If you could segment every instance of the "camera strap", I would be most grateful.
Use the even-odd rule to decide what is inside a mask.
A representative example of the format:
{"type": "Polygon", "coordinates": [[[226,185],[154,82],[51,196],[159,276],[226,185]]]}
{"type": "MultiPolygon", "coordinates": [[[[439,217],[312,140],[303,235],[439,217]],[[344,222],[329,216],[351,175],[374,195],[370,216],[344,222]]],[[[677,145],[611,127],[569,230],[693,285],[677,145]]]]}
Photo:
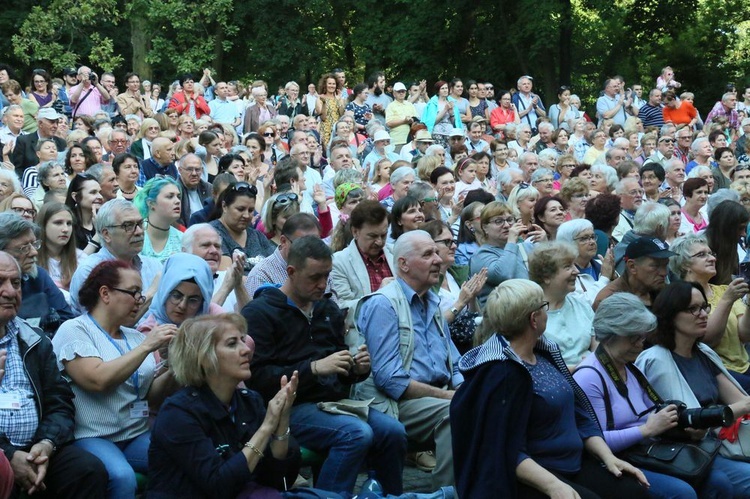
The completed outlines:
{"type": "MultiPolygon", "coordinates": [[[[595,355],[604,368],[607,374],[613,381],[619,394],[626,400],[633,414],[639,418],[651,412],[654,408],[653,406],[640,413],[637,412],[630,401],[627,387],[616,368],[611,358],[600,343],[595,352],[595,355]]],[[[598,370],[591,366],[580,366],[579,369],[592,369],[600,377],[602,384],[602,393],[604,401],[606,416],[606,427],[607,431],[613,431],[615,427],[611,401],[606,383],[602,375],[598,370]]],[[[644,390],[651,401],[655,404],[661,404],[663,401],[642,373],[633,364],[626,364],[626,369],[634,376],[638,383],[644,390]]]]}
{"type": "Polygon", "coordinates": [[[92,86],[88,91],[76,104],[74,110],[73,108],[72,116],[71,120],[75,120],[77,113],[78,110],[80,106],[85,100],[92,92],[94,87],[92,86]]]}

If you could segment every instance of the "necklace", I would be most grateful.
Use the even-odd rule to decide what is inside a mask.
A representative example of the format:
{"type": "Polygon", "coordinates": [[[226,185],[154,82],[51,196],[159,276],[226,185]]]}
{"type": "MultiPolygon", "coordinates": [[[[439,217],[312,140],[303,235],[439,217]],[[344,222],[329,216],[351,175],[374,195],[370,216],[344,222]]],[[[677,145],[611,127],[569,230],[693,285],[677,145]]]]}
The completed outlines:
{"type": "Polygon", "coordinates": [[[137,188],[134,184],[133,190],[131,191],[125,191],[121,189],[120,189],[123,194],[126,195],[130,195],[136,192],[137,188]]]}
{"type": "Polygon", "coordinates": [[[169,227],[165,228],[162,228],[155,225],[149,220],[148,222],[149,226],[160,231],[166,232],[169,231],[169,227]]]}

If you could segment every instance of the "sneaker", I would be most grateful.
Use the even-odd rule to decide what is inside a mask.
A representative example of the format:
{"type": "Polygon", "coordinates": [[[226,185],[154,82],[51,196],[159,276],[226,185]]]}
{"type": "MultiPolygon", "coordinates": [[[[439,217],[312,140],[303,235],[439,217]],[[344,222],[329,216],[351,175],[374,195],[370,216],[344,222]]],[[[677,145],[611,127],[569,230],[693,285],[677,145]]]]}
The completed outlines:
{"type": "Polygon", "coordinates": [[[406,457],[406,463],[422,471],[429,472],[433,471],[436,465],[436,459],[433,451],[428,451],[424,452],[408,453],[406,457]]]}

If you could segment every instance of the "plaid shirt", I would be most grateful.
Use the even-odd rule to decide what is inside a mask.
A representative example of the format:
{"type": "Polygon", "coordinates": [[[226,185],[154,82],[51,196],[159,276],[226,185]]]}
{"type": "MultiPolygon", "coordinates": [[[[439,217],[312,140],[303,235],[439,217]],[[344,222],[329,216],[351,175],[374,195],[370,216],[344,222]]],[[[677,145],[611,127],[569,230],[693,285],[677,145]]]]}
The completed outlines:
{"type": "Polygon", "coordinates": [[[18,337],[19,328],[15,319],[6,325],[6,334],[0,341],[0,349],[7,349],[7,357],[4,376],[0,383],[0,394],[13,394],[21,400],[21,408],[17,410],[11,409],[0,409],[0,430],[6,434],[12,445],[22,448],[30,445],[38,427],[39,418],[34,398],[34,391],[31,383],[26,374],[19,348],[18,337]]]}
{"type": "Polygon", "coordinates": [[[740,124],[738,112],[734,109],[727,110],[721,101],[718,101],[714,106],[706,118],[705,123],[708,124],[714,121],[718,117],[724,116],[728,118],[729,123],[729,127],[734,130],[738,130],[740,124]]]}
{"type": "Polygon", "coordinates": [[[370,284],[370,289],[374,292],[380,289],[383,279],[393,276],[384,252],[381,252],[379,256],[374,260],[360,251],[360,254],[367,270],[370,284]]]}

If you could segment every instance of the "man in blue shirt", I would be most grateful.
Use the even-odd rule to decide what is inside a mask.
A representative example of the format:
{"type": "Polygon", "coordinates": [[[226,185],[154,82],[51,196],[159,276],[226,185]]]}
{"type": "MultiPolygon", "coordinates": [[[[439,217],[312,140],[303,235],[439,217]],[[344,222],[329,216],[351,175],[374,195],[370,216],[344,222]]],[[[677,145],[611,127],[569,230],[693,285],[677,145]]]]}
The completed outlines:
{"type": "Polygon", "coordinates": [[[404,424],[409,440],[424,445],[436,445],[436,465],[432,473],[434,487],[448,486],[454,483],[449,410],[450,402],[463,377],[458,370],[459,353],[449,336],[448,326],[440,310],[438,296],[430,289],[439,281],[441,261],[436,245],[427,232],[416,230],[402,235],[395,244],[393,253],[397,268],[397,280],[363,299],[356,314],[356,324],[371,352],[372,374],[358,390],[358,398],[374,400],[371,406],[399,419],[404,424]]]}

